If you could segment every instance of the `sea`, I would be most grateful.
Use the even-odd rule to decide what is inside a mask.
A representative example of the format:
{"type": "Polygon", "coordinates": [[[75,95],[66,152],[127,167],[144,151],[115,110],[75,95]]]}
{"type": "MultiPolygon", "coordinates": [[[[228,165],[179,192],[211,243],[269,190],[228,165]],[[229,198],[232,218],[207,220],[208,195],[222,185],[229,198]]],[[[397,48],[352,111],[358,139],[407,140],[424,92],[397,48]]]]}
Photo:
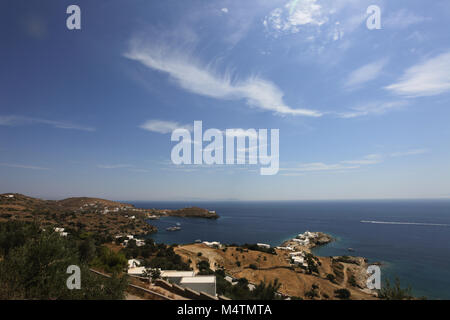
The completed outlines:
{"type": "Polygon", "coordinates": [[[157,243],[178,244],[192,243],[197,240],[206,241],[217,241],[228,244],[265,243],[275,246],[306,231],[321,231],[333,236],[335,241],[327,245],[314,249],[314,254],[321,256],[349,255],[366,257],[371,262],[381,262],[382,283],[386,279],[392,280],[398,277],[403,287],[411,286],[414,296],[430,299],[450,299],[450,200],[381,200],[377,201],[281,201],[247,202],[237,201],[215,202],[130,202],[140,208],[175,209],[196,206],[216,211],[220,218],[216,220],[193,218],[164,217],[158,220],[147,221],[158,228],[158,232],[149,236],[157,243]],[[169,232],[165,228],[177,225],[181,227],[181,231],[169,232]]]}

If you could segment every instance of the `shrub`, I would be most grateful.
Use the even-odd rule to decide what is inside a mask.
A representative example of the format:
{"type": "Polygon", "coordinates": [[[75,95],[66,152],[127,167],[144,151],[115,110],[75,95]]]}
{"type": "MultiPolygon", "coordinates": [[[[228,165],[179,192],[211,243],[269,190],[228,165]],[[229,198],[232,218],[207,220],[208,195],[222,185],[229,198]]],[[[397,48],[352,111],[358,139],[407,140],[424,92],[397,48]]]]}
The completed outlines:
{"type": "Polygon", "coordinates": [[[336,279],[335,275],[331,274],[327,274],[326,278],[328,278],[326,279],[333,283],[335,283],[336,279]]]}
{"type": "Polygon", "coordinates": [[[343,288],[334,291],[335,295],[337,298],[345,300],[345,299],[349,299],[351,295],[350,291],[347,289],[343,288]]]}
{"type": "Polygon", "coordinates": [[[413,298],[411,294],[411,288],[409,287],[405,288],[401,288],[400,282],[399,278],[396,278],[393,286],[392,287],[388,279],[386,279],[385,284],[379,292],[377,296],[381,299],[388,300],[408,300],[413,298]]]}

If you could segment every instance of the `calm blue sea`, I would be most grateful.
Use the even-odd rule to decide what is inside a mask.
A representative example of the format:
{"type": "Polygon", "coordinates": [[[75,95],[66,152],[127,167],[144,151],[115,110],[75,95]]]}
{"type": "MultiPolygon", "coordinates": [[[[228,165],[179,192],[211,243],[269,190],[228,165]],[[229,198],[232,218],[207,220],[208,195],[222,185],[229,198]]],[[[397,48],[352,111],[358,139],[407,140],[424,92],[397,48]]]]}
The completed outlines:
{"type": "Polygon", "coordinates": [[[212,220],[170,217],[148,221],[160,230],[151,237],[157,242],[173,244],[191,243],[198,239],[205,241],[219,241],[223,243],[253,243],[260,242],[279,245],[285,240],[305,231],[321,231],[333,235],[337,241],[315,250],[315,254],[324,256],[339,255],[351,255],[367,257],[371,261],[383,262],[382,277],[386,278],[399,277],[403,285],[411,285],[416,296],[425,296],[430,299],[450,299],[450,200],[404,200],[386,201],[340,201],[252,202],[133,202],[137,207],[146,208],[174,209],[192,206],[197,206],[214,210],[220,215],[220,219],[212,220]],[[179,223],[183,230],[176,232],[169,232],[164,229],[179,223]],[[384,223],[361,223],[362,220],[382,222],[384,223]],[[406,224],[389,224],[389,222],[398,222],[406,224]],[[356,252],[349,252],[347,248],[353,248],[356,252]]]}

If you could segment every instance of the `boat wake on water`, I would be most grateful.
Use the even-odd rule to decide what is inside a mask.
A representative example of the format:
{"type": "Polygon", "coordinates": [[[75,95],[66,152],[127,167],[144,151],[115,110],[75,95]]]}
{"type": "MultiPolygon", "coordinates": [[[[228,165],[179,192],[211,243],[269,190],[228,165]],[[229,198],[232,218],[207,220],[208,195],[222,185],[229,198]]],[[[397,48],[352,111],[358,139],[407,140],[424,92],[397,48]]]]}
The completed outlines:
{"type": "Polygon", "coordinates": [[[450,224],[443,224],[429,223],[425,223],[407,222],[396,222],[378,221],[374,221],[362,220],[361,223],[383,224],[400,225],[409,225],[428,226],[435,226],[450,227],[450,224]]]}

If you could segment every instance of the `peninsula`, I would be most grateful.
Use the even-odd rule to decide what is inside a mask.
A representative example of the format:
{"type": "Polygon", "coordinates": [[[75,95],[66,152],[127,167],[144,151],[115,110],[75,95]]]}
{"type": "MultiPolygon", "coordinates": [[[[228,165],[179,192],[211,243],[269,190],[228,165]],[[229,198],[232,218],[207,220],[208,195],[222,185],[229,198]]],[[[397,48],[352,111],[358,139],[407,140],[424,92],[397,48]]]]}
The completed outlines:
{"type": "Polygon", "coordinates": [[[147,209],[137,208],[131,204],[90,197],[74,197],[61,200],[44,200],[16,193],[0,194],[0,222],[10,220],[36,222],[43,227],[56,227],[65,231],[88,232],[96,233],[104,237],[115,237],[119,235],[142,235],[157,232],[157,228],[148,223],[147,220],[164,216],[193,217],[198,218],[216,219],[220,217],[213,211],[196,207],[173,210],[147,209]]]}

